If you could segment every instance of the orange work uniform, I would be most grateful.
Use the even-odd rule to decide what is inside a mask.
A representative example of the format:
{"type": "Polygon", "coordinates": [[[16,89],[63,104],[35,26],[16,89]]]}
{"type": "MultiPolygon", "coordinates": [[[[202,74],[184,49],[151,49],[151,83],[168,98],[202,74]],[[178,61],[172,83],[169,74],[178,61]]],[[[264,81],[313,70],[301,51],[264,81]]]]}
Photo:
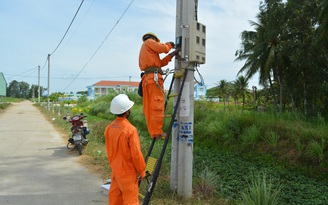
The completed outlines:
{"type": "MultiPolygon", "coordinates": [[[[145,116],[148,131],[153,139],[157,134],[163,134],[162,126],[163,128],[164,106],[164,92],[163,94],[164,86],[164,81],[162,75],[158,73],[158,83],[157,85],[154,79],[154,73],[147,73],[142,77],[143,105],[143,112],[145,116]]],[[[145,71],[149,68],[157,67],[159,70],[170,62],[173,56],[167,55],[161,60],[159,54],[163,53],[167,53],[173,48],[171,44],[167,43],[163,44],[153,39],[147,39],[142,45],[140,50],[139,57],[139,66],[141,71],[145,71]]]]}
{"type": "Polygon", "coordinates": [[[141,151],[140,140],[136,128],[125,118],[121,117],[117,117],[114,121],[107,126],[104,133],[105,138],[108,161],[112,171],[111,178],[111,183],[108,197],[110,205],[139,205],[138,192],[138,173],[143,179],[145,176],[145,170],[146,166],[144,158],[141,151]]]}

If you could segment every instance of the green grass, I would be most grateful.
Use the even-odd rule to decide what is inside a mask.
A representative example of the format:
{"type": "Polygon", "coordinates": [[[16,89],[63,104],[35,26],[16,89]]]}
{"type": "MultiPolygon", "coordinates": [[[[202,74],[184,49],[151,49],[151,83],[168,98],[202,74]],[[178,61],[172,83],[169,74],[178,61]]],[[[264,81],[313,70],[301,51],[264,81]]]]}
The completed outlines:
{"type": "MultiPolygon", "coordinates": [[[[242,112],[233,105],[226,106],[226,112],[221,104],[201,102],[195,102],[194,121],[194,160],[193,197],[187,200],[182,199],[170,190],[170,143],[166,152],[159,178],[157,182],[151,204],[239,204],[242,194],[254,186],[249,182],[254,172],[264,171],[268,179],[272,179],[274,184],[284,184],[279,195],[281,199],[280,204],[328,204],[328,180],[327,143],[328,124],[321,118],[308,120],[298,113],[288,113],[276,114],[261,112],[246,111],[242,112]]],[[[90,142],[84,154],[93,157],[93,163],[104,167],[102,171],[109,173],[104,147],[103,131],[108,123],[115,118],[109,112],[109,103],[112,96],[105,96],[91,103],[83,102],[84,106],[78,104],[78,108],[86,111],[85,106],[89,106],[91,115],[87,118],[91,132],[89,136],[90,142]]],[[[145,155],[151,142],[142,113],[141,97],[132,95],[131,98],[136,102],[129,119],[138,129],[142,145],[142,150],[145,155]]],[[[161,147],[158,143],[154,149],[154,155],[158,157],[161,147]]],[[[49,114],[53,115],[63,109],[63,114],[68,112],[65,107],[60,107],[58,111],[49,114]]],[[[64,122],[56,125],[70,128],[64,122]]],[[[166,130],[170,119],[165,119],[165,128],[166,130]]]]}
{"type": "Polygon", "coordinates": [[[25,100],[27,99],[17,98],[5,97],[7,98],[2,98],[2,101],[5,102],[9,103],[14,102],[20,102],[25,100]]]}
{"type": "Polygon", "coordinates": [[[13,98],[9,97],[1,97],[0,100],[0,110],[4,110],[8,108],[12,103],[20,102],[26,99],[13,98]]]}
{"type": "Polygon", "coordinates": [[[251,180],[249,183],[247,190],[241,193],[241,204],[246,205],[279,205],[280,203],[280,193],[282,188],[280,184],[274,185],[273,182],[272,178],[267,176],[267,175],[264,171],[263,173],[259,173],[251,176],[251,180]]]}

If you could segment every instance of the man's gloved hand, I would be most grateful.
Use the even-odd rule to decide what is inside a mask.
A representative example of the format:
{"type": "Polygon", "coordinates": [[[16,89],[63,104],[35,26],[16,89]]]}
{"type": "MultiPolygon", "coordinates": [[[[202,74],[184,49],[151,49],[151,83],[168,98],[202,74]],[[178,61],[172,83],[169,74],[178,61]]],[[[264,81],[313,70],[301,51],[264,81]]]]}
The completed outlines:
{"type": "Polygon", "coordinates": [[[138,181],[142,181],[143,178],[139,175],[138,177],[138,181]]]}
{"type": "Polygon", "coordinates": [[[176,49],[168,55],[171,55],[171,57],[178,56],[180,51],[181,51],[181,48],[178,48],[176,49]]]}
{"type": "Polygon", "coordinates": [[[144,172],[140,174],[139,177],[140,180],[146,177],[146,172],[144,172]]]}
{"type": "Polygon", "coordinates": [[[171,43],[172,48],[176,47],[174,46],[176,45],[172,42],[168,42],[170,45],[171,43]]]}

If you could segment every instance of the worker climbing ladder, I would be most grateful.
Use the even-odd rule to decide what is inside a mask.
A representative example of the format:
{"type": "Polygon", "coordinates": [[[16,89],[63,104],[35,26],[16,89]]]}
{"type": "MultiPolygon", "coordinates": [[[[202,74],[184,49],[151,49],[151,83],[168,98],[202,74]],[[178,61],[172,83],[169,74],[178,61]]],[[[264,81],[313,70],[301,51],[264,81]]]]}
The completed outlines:
{"type": "MultiPolygon", "coordinates": [[[[167,106],[169,98],[172,97],[177,97],[176,105],[174,106],[173,113],[171,116],[171,120],[168,129],[167,134],[164,140],[163,146],[158,160],[152,157],[151,156],[156,140],[157,141],[154,137],[151,143],[150,147],[146,156],[146,164],[147,162],[146,171],[146,178],[148,185],[147,190],[145,195],[139,193],[139,197],[144,200],[143,201],[143,205],[148,205],[157,181],[165,153],[169,140],[172,130],[173,125],[176,120],[176,116],[179,108],[180,102],[185,81],[188,73],[188,69],[182,69],[182,73],[175,72],[171,82],[165,103],[165,111],[167,106]],[[174,80],[183,77],[180,87],[180,91],[176,94],[171,94],[171,93],[173,86],[174,80]],[[151,180],[149,181],[148,177],[151,177],[151,180]]],[[[138,185],[140,186],[141,181],[138,185]]]]}

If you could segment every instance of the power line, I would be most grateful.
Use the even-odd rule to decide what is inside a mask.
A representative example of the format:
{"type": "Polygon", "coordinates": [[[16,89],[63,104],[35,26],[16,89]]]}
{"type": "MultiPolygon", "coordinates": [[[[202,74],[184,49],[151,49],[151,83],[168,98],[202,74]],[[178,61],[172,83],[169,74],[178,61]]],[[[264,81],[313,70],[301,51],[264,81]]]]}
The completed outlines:
{"type": "MultiPolygon", "coordinates": [[[[71,26],[75,19],[75,18],[77,15],[84,1],[85,0],[82,0],[82,1],[79,6],[79,7],[74,16],[73,19],[72,19],[70,24],[61,40],[57,46],[54,50],[50,55],[52,55],[58,48],[61,44],[63,40],[68,32],[71,26]]],[[[41,68],[42,71],[46,65],[48,61],[48,54],[44,64],[41,68]]]]}
{"type": "Polygon", "coordinates": [[[31,71],[33,71],[39,68],[37,67],[39,66],[35,67],[24,72],[18,74],[12,75],[10,76],[12,77],[17,76],[21,76],[21,75],[31,71]]]}
{"type": "Polygon", "coordinates": [[[91,61],[96,54],[104,43],[115,28],[123,17],[134,1],[135,0],[132,0],[125,10],[124,11],[113,27],[111,29],[105,38],[87,62],[76,76],[63,90],[65,91],[76,79],[86,67],[91,61]]]}
{"type": "MultiPolygon", "coordinates": [[[[70,37],[69,36],[68,40],[66,40],[66,47],[67,45],[75,34],[81,24],[89,12],[95,1],[96,0],[93,0],[92,3],[91,3],[86,11],[80,21],[77,25],[75,29],[72,31],[70,32],[72,33],[70,37]]],[[[59,55],[61,54],[57,54],[57,58],[58,56],[59,55]]],[[[62,48],[61,51],[63,50],[62,48]]],[[[65,51],[65,48],[64,49],[65,51]]]]}
{"type": "Polygon", "coordinates": [[[73,19],[72,19],[70,24],[61,40],[55,49],[50,55],[52,55],[58,48],[62,42],[69,30],[71,26],[75,19],[75,18],[77,15],[84,1],[85,0],[82,0],[79,7],[74,16],[73,19]]]}
{"type": "MultiPolygon", "coordinates": [[[[134,76],[128,75],[130,76],[106,76],[96,77],[92,77],[78,78],[78,79],[74,77],[52,77],[49,79],[64,80],[71,79],[80,80],[84,80],[101,79],[118,79],[127,78],[131,76],[131,77],[136,79],[140,79],[140,77],[138,76],[134,76]]],[[[5,73],[3,74],[9,77],[15,77],[13,76],[28,78],[38,78],[38,76],[28,75],[15,75],[5,74],[5,73]]],[[[42,79],[47,79],[47,77],[39,77],[42,79]]]]}

